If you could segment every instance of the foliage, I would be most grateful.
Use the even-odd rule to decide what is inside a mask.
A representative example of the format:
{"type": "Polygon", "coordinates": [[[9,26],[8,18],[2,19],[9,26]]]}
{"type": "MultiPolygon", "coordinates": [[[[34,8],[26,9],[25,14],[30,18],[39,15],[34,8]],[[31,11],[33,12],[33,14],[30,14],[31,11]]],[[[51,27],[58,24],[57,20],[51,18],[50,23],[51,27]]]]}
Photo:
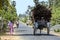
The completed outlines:
{"type": "Polygon", "coordinates": [[[12,5],[10,4],[10,0],[0,0],[0,17],[1,15],[4,19],[9,20],[13,20],[13,21],[17,19],[17,17],[16,8],[12,5]],[[1,8],[2,6],[2,10],[1,8]],[[13,14],[13,15],[12,16],[12,14],[13,14]]]}
{"type": "Polygon", "coordinates": [[[55,6],[52,11],[52,17],[51,20],[52,18],[51,22],[53,24],[51,25],[60,24],[60,7],[56,8],[55,6]]]}
{"type": "Polygon", "coordinates": [[[13,21],[17,19],[17,15],[16,12],[11,13],[11,11],[7,10],[9,11],[1,10],[0,11],[0,17],[1,15],[4,19],[9,20],[13,20],[13,21]],[[13,14],[13,15],[12,16],[12,14],[13,14]]]}
{"type": "Polygon", "coordinates": [[[0,17],[2,17],[3,20],[3,28],[2,28],[5,33],[7,27],[7,23],[9,20],[15,21],[17,18],[16,8],[13,5],[10,4],[10,0],[4,0],[3,3],[2,3],[2,0],[0,1],[1,3],[0,3],[0,7],[2,7],[0,8],[0,17]],[[3,7],[2,4],[4,4],[3,7]],[[2,8],[2,9],[1,8],[2,8]]]}
{"type": "Polygon", "coordinates": [[[60,32],[60,29],[54,29],[54,32],[60,32]]]}
{"type": "Polygon", "coordinates": [[[20,18],[20,22],[21,21],[25,23],[26,23],[27,19],[26,15],[25,17],[20,18]]]}

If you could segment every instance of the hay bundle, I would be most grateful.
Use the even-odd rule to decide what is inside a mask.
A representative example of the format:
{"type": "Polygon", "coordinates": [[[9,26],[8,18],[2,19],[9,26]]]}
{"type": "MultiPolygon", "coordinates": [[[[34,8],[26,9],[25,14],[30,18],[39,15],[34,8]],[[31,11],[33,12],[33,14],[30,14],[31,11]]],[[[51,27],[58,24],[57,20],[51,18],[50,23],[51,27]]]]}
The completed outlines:
{"type": "Polygon", "coordinates": [[[40,5],[38,5],[34,8],[32,12],[34,13],[32,13],[33,15],[35,20],[41,20],[41,16],[42,18],[43,16],[46,21],[50,21],[51,17],[51,11],[44,6],[39,4],[40,5]]]}

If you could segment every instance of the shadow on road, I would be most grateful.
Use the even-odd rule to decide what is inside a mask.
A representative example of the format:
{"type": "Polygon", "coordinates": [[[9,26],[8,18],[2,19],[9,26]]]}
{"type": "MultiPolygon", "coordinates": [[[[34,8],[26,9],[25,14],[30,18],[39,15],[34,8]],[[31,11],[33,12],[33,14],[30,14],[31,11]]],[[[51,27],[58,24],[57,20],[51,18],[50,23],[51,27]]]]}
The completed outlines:
{"type": "Polygon", "coordinates": [[[44,34],[35,34],[37,35],[29,34],[21,34],[17,35],[14,36],[56,36],[54,35],[48,34],[50,35],[44,34]]]}
{"type": "Polygon", "coordinates": [[[29,34],[15,34],[11,35],[9,34],[4,35],[7,36],[55,36],[57,35],[48,34],[50,35],[46,34],[35,34],[37,35],[29,34]]]}

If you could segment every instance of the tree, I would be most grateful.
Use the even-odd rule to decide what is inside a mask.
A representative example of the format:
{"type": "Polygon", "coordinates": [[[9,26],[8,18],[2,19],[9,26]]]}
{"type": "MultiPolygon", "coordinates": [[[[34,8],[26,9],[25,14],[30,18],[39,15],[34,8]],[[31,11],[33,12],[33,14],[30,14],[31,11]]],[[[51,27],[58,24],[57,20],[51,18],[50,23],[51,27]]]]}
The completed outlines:
{"type": "Polygon", "coordinates": [[[14,6],[10,4],[10,0],[2,0],[0,1],[1,3],[0,3],[0,7],[2,7],[2,9],[0,9],[1,11],[0,13],[3,18],[5,18],[6,20],[14,20],[17,19],[17,13],[16,13],[16,8],[14,6]],[[14,14],[12,15],[12,14],[14,14]],[[9,16],[7,17],[7,16],[9,16]],[[1,13],[2,12],[2,13],[1,13]]]}
{"type": "Polygon", "coordinates": [[[9,20],[12,20],[14,22],[18,17],[17,18],[16,8],[14,6],[10,4],[10,0],[0,0],[0,16],[2,17],[3,21],[3,30],[4,32],[7,27],[7,24],[9,20]]]}
{"type": "Polygon", "coordinates": [[[16,1],[12,1],[12,6],[16,7],[14,6],[16,6],[16,1]]]}
{"type": "Polygon", "coordinates": [[[48,2],[47,1],[45,2],[46,1],[41,1],[40,4],[46,7],[48,7],[48,2]]]}
{"type": "Polygon", "coordinates": [[[9,2],[11,0],[0,0],[0,9],[2,9],[4,5],[9,6],[10,5],[9,2]]]}
{"type": "Polygon", "coordinates": [[[43,1],[40,3],[43,5],[45,5],[45,2],[43,1]]]}
{"type": "Polygon", "coordinates": [[[60,0],[53,0],[51,7],[52,9],[52,18],[51,22],[53,25],[58,24],[60,24],[60,20],[59,22],[60,18],[60,6],[59,8],[60,4],[60,0]]]}
{"type": "Polygon", "coordinates": [[[34,5],[38,5],[39,4],[39,0],[34,0],[32,1],[36,4],[34,5]]]}

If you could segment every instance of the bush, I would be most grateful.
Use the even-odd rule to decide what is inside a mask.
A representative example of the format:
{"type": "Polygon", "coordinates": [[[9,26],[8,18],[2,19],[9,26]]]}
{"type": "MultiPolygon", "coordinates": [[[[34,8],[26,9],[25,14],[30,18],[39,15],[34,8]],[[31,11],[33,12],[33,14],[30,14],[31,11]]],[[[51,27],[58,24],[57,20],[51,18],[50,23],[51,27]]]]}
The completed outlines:
{"type": "Polygon", "coordinates": [[[60,29],[54,29],[54,32],[60,32],[60,29]]]}

